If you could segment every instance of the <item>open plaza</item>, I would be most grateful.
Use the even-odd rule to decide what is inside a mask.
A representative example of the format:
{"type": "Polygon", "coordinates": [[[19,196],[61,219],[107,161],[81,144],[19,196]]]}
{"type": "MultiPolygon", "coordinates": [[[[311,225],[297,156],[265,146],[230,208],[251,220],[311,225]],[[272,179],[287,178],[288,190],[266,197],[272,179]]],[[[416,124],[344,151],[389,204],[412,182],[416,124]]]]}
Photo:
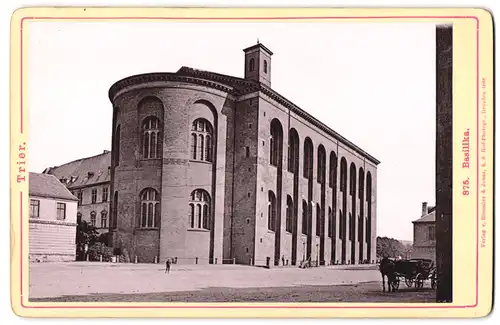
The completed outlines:
{"type": "Polygon", "coordinates": [[[334,266],[302,269],[295,267],[271,269],[240,265],[172,265],[170,273],[166,274],[164,264],[132,264],[84,262],[74,263],[30,263],[30,301],[35,302],[185,302],[413,302],[435,302],[435,293],[427,282],[422,289],[408,288],[402,283],[399,291],[394,293],[382,293],[381,276],[376,265],[334,266]]]}

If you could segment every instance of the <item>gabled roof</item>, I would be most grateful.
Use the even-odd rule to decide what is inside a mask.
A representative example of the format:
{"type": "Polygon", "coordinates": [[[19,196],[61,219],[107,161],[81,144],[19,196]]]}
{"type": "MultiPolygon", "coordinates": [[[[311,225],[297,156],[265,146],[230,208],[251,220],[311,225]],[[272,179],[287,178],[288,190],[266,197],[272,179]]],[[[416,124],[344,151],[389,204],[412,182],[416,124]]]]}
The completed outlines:
{"type": "Polygon", "coordinates": [[[433,207],[431,212],[421,217],[420,219],[413,221],[413,223],[430,223],[435,222],[435,216],[436,214],[435,207],[433,207]]]}
{"type": "Polygon", "coordinates": [[[59,199],[78,201],[76,197],[72,195],[70,191],[53,175],[29,172],[29,195],[34,196],[50,198],[59,199]]]}
{"type": "Polygon", "coordinates": [[[60,166],[52,167],[45,170],[44,173],[53,175],[69,189],[73,189],[108,182],[110,181],[111,151],[104,151],[102,154],[73,161],[60,166]]]}

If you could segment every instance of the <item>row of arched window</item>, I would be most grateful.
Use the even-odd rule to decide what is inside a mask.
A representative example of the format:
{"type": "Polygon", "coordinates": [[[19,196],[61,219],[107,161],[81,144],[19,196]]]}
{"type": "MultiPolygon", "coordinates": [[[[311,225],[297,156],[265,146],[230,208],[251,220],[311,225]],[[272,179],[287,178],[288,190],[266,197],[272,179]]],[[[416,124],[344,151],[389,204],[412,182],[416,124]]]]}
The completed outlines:
{"type": "MultiPolygon", "coordinates": [[[[268,229],[272,231],[276,231],[276,198],[272,190],[267,193],[269,198],[268,207],[268,229]]],[[[292,234],[295,221],[295,209],[292,197],[287,194],[287,202],[285,226],[285,230],[292,234]]],[[[312,222],[310,219],[309,208],[307,202],[303,199],[302,206],[302,233],[308,235],[310,225],[312,222]]],[[[335,232],[335,219],[331,207],[329,207],[328,218],[328,235],[331,239],[335,232]]],[[[316,206],[316,217],[319,221],[321,213],[321,207],[318,203],[316,206]]],[[[316,235],[319,236],[321,232],[321,223],[316,221],[316,235]]]]}
{"type": "MultiPolygon", "coordinates": [[[[207,191],[200,189],[196,189],[191,193],[190,197],[188,221],[188,228],[210,230],[211,210],[211,201],[210,196],[207,191]]],[[[139,228],[155,228],[159,227],[161,212],[160,197],[159,192],[152,188],[147,188],[140,192],[140,213],[139,228]]],[[[117,207],[118,193],[115,191],[113,206],[114,212],[113,214],[116,219],[117,211],[117,207]]],[[[92,212],[91,214],[91,223],[92,221],[92,212]]]]}
{"type": "MultiPolygon", "coordinates": [[[[213,127],[207,120],[199,118],[192,123],[190,143],[190,159],[209,162],[213,162],[213,127]]],[[[162,158],[163,145],[162,124],[159,118],[155,116],[148,116],[143,120],[141,130],[141,155],[142,159],[158,159],[162,158]]],[[[120,125],[116,127],[113,149],[113,162],[115,166],[119,166],[120,144],[120,140],[121,134],[120,125]]]]}
{"type": "MultiPolygon", "coordinates": [[[[255,71],[255,59],[253,58],[252,57],[249,61],[249,69],[247,69],[251,72],[255,71]]],[[[268,71],[268,64],[267,60],[264,60],[263,63],[263,69],[264,73],[267,73],[268,71]]]]}
{"type": "MultiPolygon", "coordinates": [[[[281,155],[283,140],[283,133],[281,123],[276,119],[271,120],[270,135],[269,161],[271,165],[278,166],[281,159],[281,155]]],[[[299,135],[293,127],[289,132],[288,151],[288,171],[294,173],[298,172],[299,144],[299,135]]],[[[303,177],[308,179],[312,178],[314,165],[313,150],[313,144],[311,138],[307,137],[304,142],[303,157],[303,177]]],[[[326,182],[326,151],[323,145],[319,145],[317,152],[317,173],[316,177],[318,182],[322,183],[326,182]]],[[[330,154],[329,177],[328,181],[331,188],[335,187],[337,171],[337,155],[333,150],[330,154]]],[[[347,171],[345,158],[342,158],[342,164],[340,183],[341,190],[346,187],[346,181],[347,171]]],[[[351,162],[351,168],[356,165],[351,162]]],[[[360,168],[360,173],[362,172],[362,168],[360,168]]]]}

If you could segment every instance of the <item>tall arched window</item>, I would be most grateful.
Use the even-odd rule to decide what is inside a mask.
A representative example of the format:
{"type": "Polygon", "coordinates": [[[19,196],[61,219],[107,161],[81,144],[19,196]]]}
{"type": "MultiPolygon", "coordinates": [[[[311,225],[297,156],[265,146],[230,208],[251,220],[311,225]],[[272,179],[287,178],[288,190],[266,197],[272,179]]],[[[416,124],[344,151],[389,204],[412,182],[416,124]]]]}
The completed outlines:
{"type": "Polygon", "coordinates": [[[281,165],[282,150],[283,142],[283,130],[281,124],[278,119],[273,119],[270,126],[270,156],[269,154],[270,160],[270,165],[277,166],[281,165]]]}
{"type": "Polygon", "coordinates": [[[324,148],[321,144],[318,148],[317,158],[318,162],[317,175],[317,182],[321,184],[325,183],[325,177],[326,171],[325,166],[326,168],[326,153],[324,148]]]}
{"type": "MultiPolygon", "coordinates": [[[[371,235],[371,216],[372,204],[371,200],[372,192],[372,179],[371,174],[368,170],[366,177],[366,200],[367,204],[366,229],[366,235],[365,240],[368,244],[370,243],[371,235]]],[[[370,250],[368,249],[367,253],[370,254],[370,250]]]]}
{"type": "Polygon", "coordinates": [[[299,150],[299,139],[297,131],[295,129],[291,129],[289,132],[288,154],[288,171],[294,173],[298,172],[299,150]]]}
{"type": "Polygon", "coordinates": [[[255,59],[253,58],[251,58],[249,62],[249,71],[254,71],[255,69],[255,59]]]}
{"type": "Polygon", "coordinates": [[[211,217],[210,210],[210,195],[205,190],[201,189],[197,189],[192,192],[190,196],[189,211],[189,228],[196,229],[204,229],[209,230],[211,217]]]}
{"type": "Polygon", "coordinates": [[[364,180],[364,171],[362,167],[360,167],[359,170],[359,178],[358,193],[360,205],[359,206],[358,227],[358,242],[362,242],[364,241],[363,234],[365,226],[364,219],[365,208],[364,207],[364,187],[365,189],[364,180]]]}
{"type": "Polygon", "coordinates": [[[316,236],[320,236],[321,232],[321,208],[319,204],[317,204],[316,207],[316,236]]]}
{"type": "Polygon", "coordinates": [[[337,159],[336,155],[333,151],[330,153],[330,157],[329,183],[329,187],[332,188],[336,189],[337,171],[337,159]]]}
{"type": "Polygon", "coordinates": [[[344,194],[346,193],[347,181],[347,163],[345,158],[343,157],[341,160],[341,166],[340,171],[341,169],[340,182],[340,192],[341,190],[344,194]]]}
{"type": "Polygon", "coordinates": [[[197,119],[192,123],[191,132],[191,151],[190,155],[191,159],[196,160],[203,161],[212,162],[213,134],[213,129],[211,123],[204,119],[197,119]]]}
{"type": "Polygon", "coordinates": [[[150,116],[145,118],[142,124],[142,157],[145,159],[154,159],[161,158],[162,141],[161,140],[161,132],[160,120],[156,117],[150,116]]]}
{"type": "Polygon", "coordinates": [[[93,210],[90,214],[90,221],[91,225],[95,227],[96,225],[96,212],[94,211],[93,210]]]}
{"type": "Polygon", "coordinates": [[[146,188],[141,193],[141,217],[140,228],[152,228],[157,227],[157,223],[159,219],[160,211],[160,199],[159,195],[157,191],[151,188],[146,188]]]}
{"type": "Polygon", "coordinates": [[[302,234],[308,234],[308,206],[306,201],[304,200],[303,199],[302,208],[302,234]]]}
{"type": "Polygon", "coordinates": [[[267,73],[268,69],[268,65],[267,60],[264,60],[264,66],[263,64],[264,73],[267,73]]]}
{"type": "Polygon", "coordinates": [[[275,231],[276,227],[276,198],[273,192],[269,190],[268,195],[268,200],[269,198],[268,207],[268,229],[272,231],[275,231]]]}
{"type": "Polygon", "coordinates": [[[288,195],[287,197],[287,201],[286,220],[286,231],[292,233],[293,229],[293,216],[294,210],[292,197],[288,195]]]}
{"type": "Polygon", "coordinates": [[[312,174],[313,166],[313,146],[312,141],[310,138],[306,138],[304,144],[304,152],[303,163],[304,161],[303,175],[305,178],[312,179],[313,173],[312,174]]]}
{"type": "Polygon", "coordinates": [[[108,211],[105,210],[101,211],[101,228],[107,228],[108,226],[108,221],[107,212],[108,211]]]}

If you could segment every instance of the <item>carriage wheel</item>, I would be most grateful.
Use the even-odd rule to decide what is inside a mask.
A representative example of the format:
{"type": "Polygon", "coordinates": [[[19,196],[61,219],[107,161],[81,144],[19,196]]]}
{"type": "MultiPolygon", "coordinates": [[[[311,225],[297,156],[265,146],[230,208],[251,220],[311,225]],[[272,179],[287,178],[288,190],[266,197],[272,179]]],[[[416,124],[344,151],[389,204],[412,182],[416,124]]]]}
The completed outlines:
{"type": "Polygon", "coordinates": [[[415,278],[415,288],[419,289],[423,287],[424,281],[422,276],[419,272],[415,278]]]}
{"type": "Polygon", "coordinates": [[[405,278],[405,282],[407,286],[408,287],[412,287],[413,283],[414,282],[412,278],[405,278]]]}
{"type": "Polygon", "coordinates": [[[399,289],[400,282],[399,278],[398,278],[394,280],[392,284],[393,288],[394,291],[398,289],[399,289]]]}
{"type": "Polygon", "coordinates": [[[433,277],[431,280],[431,288],[434,289],[436,288],[436,284],[437,284],[435,279],[433,277]]]}

